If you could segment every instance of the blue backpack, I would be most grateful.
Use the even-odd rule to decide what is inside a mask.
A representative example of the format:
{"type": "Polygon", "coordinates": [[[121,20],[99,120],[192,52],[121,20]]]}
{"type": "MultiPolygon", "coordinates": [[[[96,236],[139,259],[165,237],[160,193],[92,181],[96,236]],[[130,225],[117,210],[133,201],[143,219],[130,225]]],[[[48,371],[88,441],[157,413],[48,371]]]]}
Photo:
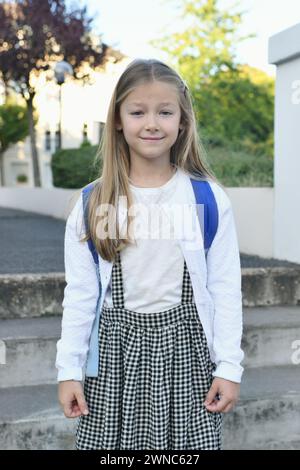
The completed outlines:
{"type": "MultiPolygon", "coordinates": [[[[197,214],[199,218],[200,225],[204,242],[205,253],[206,255],[214,239],[218,226],[218,207],[212,190],[208,181],[200,181],[190,178],[193,188],[197,205],[198,204],[204,204],[204,218],[200,217],[199,206],[197,206],[197,214]],[[203,221],[204,223],[204,230],[203,227],[203,221]]],[[[90,193],[95,183],[93,181],[82,190],[82,194],[83,210],[86,230],[88,231],[88,205],[90,193]]],[[[88,239],[88,245],[93,257],[95,264],[99,264],[98,255],[93,242],[91,238],[88,239]]]]}

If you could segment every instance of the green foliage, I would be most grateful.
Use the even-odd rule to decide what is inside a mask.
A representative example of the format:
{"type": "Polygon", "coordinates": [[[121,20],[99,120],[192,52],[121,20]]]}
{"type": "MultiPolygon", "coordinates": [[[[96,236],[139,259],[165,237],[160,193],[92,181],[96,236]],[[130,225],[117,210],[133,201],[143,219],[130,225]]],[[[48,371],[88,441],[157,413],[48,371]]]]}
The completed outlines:
{"type": "Polygon", "coordinates": [[[207,141],[212,144],[229,146],[233,149],[237,150],[241,149],[257,155],[266,154],[273,157],[274,97],[274,80],[258,70],[259,80],[255,79],[254,69],[249,67],[239,67],[236,71],[220,72],[210,79],[209,83],[203,84],[201,90],[195,91],[194,96],[195,109],[198,123],[207,141]]]}
{"type": "Polygon", "coordinates": [[[207,158],[209,165],[216,176],[225,187],[273,187],[273,159],[264,155],[260,155],[260,156],[247,153],[244,151],[235,151],[226,147],[218,147],[206,146],[207,158]]]}
{"type": "Polygon", "coordinates": [[[95,158],[98,146],[87,145],[76,149],[63,149],[55,152],[52,157],[52,163],[51,163],[53,175],[53,183],[55,187],[77,189],[82,187],[99,177],[101,172],[101,162],[98,158],[95,164],[95,158]]]}
{"type": "Polygon", "coordinates": [[[22,106],[16,103],[9,98],[4,105],[0,106],[0,150],[2,154],[7,150],[9,146],[23,140],[28,136],[29,132],[29,127],[28,123],[27,110],[26,106],[22,106]]]}
{"type": "Polygon", "coordinates": [[[170,65],[176,68],[188,83],[191,89],[196,90],[212,75],[220,71],[229,70],[234,66],[234,55],[235,57],[234,45],[243,40],[253,36],[254,35],[241,36],[237,33],[237,29],[242,21],[242,13],[238,12],[233,13],[227,10],[221,10],[218,6],[218,0],[180,0],[176,2],[181,9],[180,22],[183,26],[181,31],[178,31],[151,41],[152,45],[166,52],[170,60],[170,65]]]}
{"type": "Polygon", "coordinates": [[[92,146],[91,142],[87,139],[84,139],[81,144],[79,148],[91,147],[92,146]]]}
{"type": "Polygon", "coordinates": [[[19,174],[16,179],[18,179],[16,180],[20,183],[24,183],[28,181],[28,179],[27,175],[22,173],[23,174],[19,174]]]}
{"type": "Polygon", "coordinates": [[[242,22],[243,12],[233,12],[233,6],[230,10],[221,10],[217,0],[177,0],[177,5],[180,10],[182,29],[169,34],[152,42],[153,45],[168,53],[169,62],[187,82],[191,93],[200,135],[205,146],[211,148],[212,168],[223,183],[230,186],[273,185],[273,159],[274,137],[273,133],[274,101],[274,79],[262,71],[244,64],[237,64],[235,58],[235,46],[243,40],[256,35],[239,36],[238,28],[242,22]]]}

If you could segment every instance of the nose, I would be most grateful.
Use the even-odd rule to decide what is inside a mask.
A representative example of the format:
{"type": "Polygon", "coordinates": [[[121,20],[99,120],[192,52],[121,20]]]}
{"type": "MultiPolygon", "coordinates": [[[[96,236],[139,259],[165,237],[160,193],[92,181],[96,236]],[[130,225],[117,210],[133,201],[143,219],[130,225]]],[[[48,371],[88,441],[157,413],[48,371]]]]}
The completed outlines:
{"type": "Polygon", "coordinates": [[[151,131],[160,129],[159,128],[158,125],[157,125],[155,117],[153,115],[149,115],[147,122],[145,126],[146,130],[151,130],[151,131]]]}

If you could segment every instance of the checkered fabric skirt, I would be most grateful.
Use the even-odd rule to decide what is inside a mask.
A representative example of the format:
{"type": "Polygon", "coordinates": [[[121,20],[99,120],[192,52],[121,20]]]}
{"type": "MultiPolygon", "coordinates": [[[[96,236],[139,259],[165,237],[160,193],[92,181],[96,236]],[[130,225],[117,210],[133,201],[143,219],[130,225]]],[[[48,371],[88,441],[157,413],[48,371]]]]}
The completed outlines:
{"type": "Polygon", "coordinates": [[[211,360],[205,336],[193,298],[193,291],[187,267],[184,261],[184,267],[181,305],[156,313],[140,313],[125,309],[120,254],[118,255],[112,269],[112,294],[113,308],[103,307],[100,318],[99,335],[99,377],[85,377],[84,392],[89,409],[89,415],[80,417],[77,425],[75,446],[76,450],[110,449],[147,450],[151,449],[172,450],[196,449],[201,450],[220,450],[222,446],[221,438],[222,428],[222,414],[208,412],[203,404],[213,378],[212,374],[216,366],[211,360]]]}

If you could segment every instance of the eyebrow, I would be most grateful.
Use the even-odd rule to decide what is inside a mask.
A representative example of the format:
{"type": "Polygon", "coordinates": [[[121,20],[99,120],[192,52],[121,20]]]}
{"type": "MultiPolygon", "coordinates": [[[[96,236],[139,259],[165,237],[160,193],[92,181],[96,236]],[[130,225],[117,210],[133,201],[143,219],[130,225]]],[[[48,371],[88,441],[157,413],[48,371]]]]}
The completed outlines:
{"type": "MultiPolygon", "coordinates": [[[[176,106],[175,103],[167,102],[162,102],[158,104],[161,105],[171,105],[176,106]]],[[[141,105],[144,103],[140,102],[130,102],[127,104],[132,105],[141,105]]]]}

